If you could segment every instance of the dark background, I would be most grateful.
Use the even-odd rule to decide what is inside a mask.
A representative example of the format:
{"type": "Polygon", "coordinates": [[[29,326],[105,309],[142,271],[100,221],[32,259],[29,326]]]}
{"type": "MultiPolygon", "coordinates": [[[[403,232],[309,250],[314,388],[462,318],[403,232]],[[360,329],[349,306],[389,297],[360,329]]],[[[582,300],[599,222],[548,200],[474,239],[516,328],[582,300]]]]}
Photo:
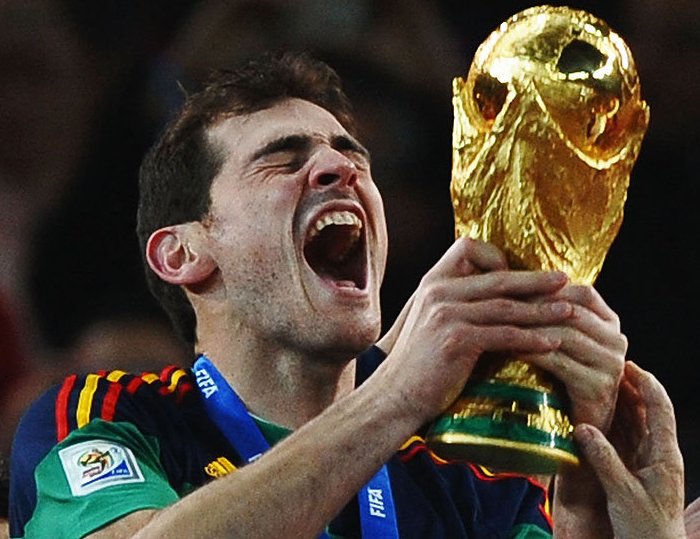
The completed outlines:
{"type": "MultiPolygon", "coordinates": [[[[452,208],[449,199],[452,115],[451,77],[465,74],[477,46],[504,19],[535,2],[399,1],[251,1],[225,2],[10,0],[0,6],[0,225],[1,289],[17,313],[30,368],[51,370],[51,377],[73,368],[89,329],[98,321],[147,320],[155,326],[164,320],[145,289],[134,230],[137,171],[141,156],[186,89],[192,89],[210,67],[222,67],[265,48],[308,49],[338,68],[360,116],[362,133],[373,155],[374,176],[384,193],[391,237],[390,259],[384,290],[385,322],[388,326],[421,277],[453,240],[452,208]]],[[[666,386],[676,406],[681,444],[686,460],[689,497],[700,496],[699,425],[696,418],[700,397],[696,384],[698,272],[698,150],[700,110],[700,5],[695,1],[603,0],[568,3],[601,17],[626,39],[635,57],[642,81],[642,92],[651,109],[651,123],[629,188],[625,219],[596,285],[619,316],[630,343],[629,358],[655,373],[666,386]]]]}

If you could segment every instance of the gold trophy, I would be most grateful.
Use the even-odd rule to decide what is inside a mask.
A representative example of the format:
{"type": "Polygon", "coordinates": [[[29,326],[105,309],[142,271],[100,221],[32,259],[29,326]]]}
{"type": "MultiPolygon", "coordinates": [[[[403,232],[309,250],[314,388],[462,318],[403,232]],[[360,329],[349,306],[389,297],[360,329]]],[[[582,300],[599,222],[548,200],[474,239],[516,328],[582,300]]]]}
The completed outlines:
{"type": "MultiPolygon", "coordinates": [[[[631,54],[624,41],[601,20],[584,11],[564,7],[538,6],[518,13],[500,25],[478,49],[466,79],[453,80],[454,125],[451,194],[454,208],[456,235],[483,239],[502,247],[513,269],[564,270],[575,283],[592,284],[620,227],[630,175],[648,125],[649,109],[641,98],[637,71],[631,54]]],[[[488,356],[483,357],[460,398],[430,426],[426,439],[437,454],[449,459],[462,459],[501,470],[530,474],[552,474],[563,463],[578,464],[565,395],[559,381],[515,356],[488,356]]]]}

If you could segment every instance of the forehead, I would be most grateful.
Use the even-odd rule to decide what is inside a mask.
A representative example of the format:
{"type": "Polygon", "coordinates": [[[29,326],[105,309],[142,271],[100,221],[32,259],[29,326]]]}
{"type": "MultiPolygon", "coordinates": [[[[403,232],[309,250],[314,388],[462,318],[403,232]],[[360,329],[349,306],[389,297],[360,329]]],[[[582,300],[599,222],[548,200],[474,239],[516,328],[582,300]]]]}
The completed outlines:
{"type": "Polygon", "coordinates": [[[226,118],[209,129],[209,137],[212,142],[224,148],[227,154],[227,160],[244,160],[262,146],[280,137],[293,134],[306,135],[323,140],[329,140],[336,135],[347,135],[347,132],[336,118],[327,110],[308,101],[296,98],[291,98],[276,104],[269,108],[248,114],[226,118]]]}

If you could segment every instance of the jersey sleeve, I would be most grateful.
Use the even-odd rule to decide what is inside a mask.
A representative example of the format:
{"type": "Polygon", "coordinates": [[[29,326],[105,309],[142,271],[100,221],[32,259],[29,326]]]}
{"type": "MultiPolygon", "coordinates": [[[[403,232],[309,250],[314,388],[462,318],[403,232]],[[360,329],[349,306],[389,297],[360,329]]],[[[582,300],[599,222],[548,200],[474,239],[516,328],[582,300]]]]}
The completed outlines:
{"type": "Polygon", "coordinates": [[[118,371],[78,376],[72,375],[40,397],[25,413],[15,434],[11,459],[10,488],[10,534],[12,538],[49,537],[81,537],[133,511],[167,506],[186,493],[184,479],[176,473],[179,465],[188,458],[175,443],[188,438],[174,404],[185,398],[190,384],[184,371],[173,368],[159,376],[154,374],[131,375],[118,371]]]}
{"type": "Polygon", "coordinates": [[[177,501],[179,496],[169,484],[158,458],[159,452],[158,441],[153,437],[145,436],[132,424],[95,419],[84,427],[69,434],[67,438],[48,453],[36,468],[35,479],[37,494],[37,506],[25,529],[25,539],[53,536],[57,539],[82,537],[136,510],[163,508],[177,501]]]}

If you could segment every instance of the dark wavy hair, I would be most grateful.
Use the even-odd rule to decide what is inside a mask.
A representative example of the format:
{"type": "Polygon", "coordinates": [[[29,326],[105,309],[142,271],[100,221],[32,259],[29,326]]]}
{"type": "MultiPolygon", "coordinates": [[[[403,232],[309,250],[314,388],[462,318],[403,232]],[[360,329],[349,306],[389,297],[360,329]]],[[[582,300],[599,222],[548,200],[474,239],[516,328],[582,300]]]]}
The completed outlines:
{"type": "Polygon", "coordinates": [[[181,110],[165,127],[161,135],[143,159],[139,176],[139,200],[137,218],[137,233],[144,262],[148,286],[169,317],[176,331],[186,342],[194,344],[196,340],[196,319],[193,309],[181,287],[161,281],[145,261],[145,246],[151,234],[161,227],[204,219],[210,208],[210,189],[226,158],[221,149],[212,146],[207,139],[207,130],[218,122],[228,117],[248,114],[268,108],[287,98],[300,98],[321,106],[333,114],[348,131],[354,134],[355,128],[350,104],[343,90],[339,76],[330,66],[304,53],[267,53],[234,69],[213,72],[201,91],[188,96],[181,110]]]}

